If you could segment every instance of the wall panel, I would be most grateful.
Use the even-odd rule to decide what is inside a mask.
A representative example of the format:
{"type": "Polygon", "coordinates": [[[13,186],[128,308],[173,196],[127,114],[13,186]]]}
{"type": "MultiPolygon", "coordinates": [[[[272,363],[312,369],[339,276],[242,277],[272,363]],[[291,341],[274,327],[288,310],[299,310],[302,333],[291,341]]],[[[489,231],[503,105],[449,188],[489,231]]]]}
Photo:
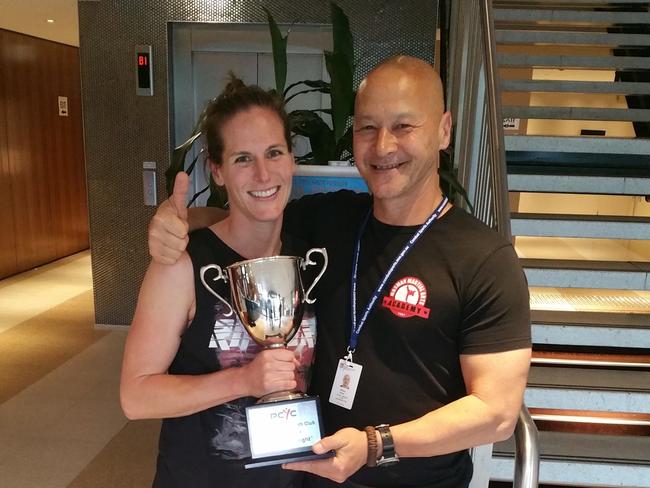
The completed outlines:
{"type": "MultiPolygon", "coordinates": [[[[14,272],[17,267],[15,241],[14,217],[13,212],[8,210],[13,208],[12,182],[9,164],[9,150],[7,136],[7,123],[6,112],[7,100],[5,87],[5,76],[0,76],[0,277],[14,272]]],[[[6,44],[4,40],[5,32],[0,29],[0,73],[7,73],[9,65],[5,52],[6,44]]]]}
{"type": "MultiPolygon", "coordinates": [[[[2,219],[3,228],[12,227],[14,262],[12,267],[8,250],[0,253],[0,277],[32,268],[84,249],[88,247],[87,209],[81,116],[79,57],[77,48],[0,29],[0,47],[2,68],[2,104],[0,108],[4,122],[6,156],[3,163],[7,169],[8,181],[2,185],[8,188],[7,194],[0,197],[7,206],[2,219]],[[58,115],[58,96],[68,96],[69,116],[63,117],[58,115]]],[[[8,238],[2,237],[3,249],[8,238]]]]}

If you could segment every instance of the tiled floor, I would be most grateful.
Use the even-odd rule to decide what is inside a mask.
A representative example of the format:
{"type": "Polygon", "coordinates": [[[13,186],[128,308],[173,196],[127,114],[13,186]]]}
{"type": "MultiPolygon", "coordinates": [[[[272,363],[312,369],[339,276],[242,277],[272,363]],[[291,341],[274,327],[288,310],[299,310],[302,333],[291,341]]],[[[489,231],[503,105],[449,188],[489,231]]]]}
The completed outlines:
{"type": "Polygon", "coordinates": [[[130,424],[124,416],[119,405],[119,376],[123,345],[127,332],[122,330],[95,330],[92,299],[89,252],[85,252],[47,266],[0,282],[0,373],[0,406],[0,486],[7,488],[57,487],[150,486],[155,456],[156,425],[149,426],[139,440],[145,447],[146,457],[130,467],[140,473],[124,473],[125,463],[117,463],[114,456],[105,457],[105,449],[117,440],[118,455],[133,457],[133,450],[119,443],[120,433],[130,424]],[[104,483],[105,473],[121,471],[122,484],[104,483]],[[115,465],[96,466],[98,458],[113,460],[115,465]],[[83,476],[89,466],[94,466],[91,476],[83,476]]]}

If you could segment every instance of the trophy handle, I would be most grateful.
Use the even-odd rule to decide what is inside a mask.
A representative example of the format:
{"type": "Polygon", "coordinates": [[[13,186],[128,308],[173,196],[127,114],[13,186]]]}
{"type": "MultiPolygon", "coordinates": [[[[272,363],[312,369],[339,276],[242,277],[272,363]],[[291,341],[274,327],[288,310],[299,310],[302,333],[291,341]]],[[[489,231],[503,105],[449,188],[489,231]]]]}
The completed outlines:
{"type": "Polygon", "coordinates": [[[228,317],[233,314],[233,309],[231,305],[222,297],[211,288],[206,281],[204,276],[206,272],[210,269],[215,269],[218,271],[218,275],[211,280],[214,281],[222,280],[227,283],[227,277],[224,275],[221,267],[215,264],[212,264],[204,266],[200,269],[200,277],[201,281],[207,290],[228,307],[230,311],[224,316],[228,317]]]}
{"type": "Polygon", "coordinates": [[[318,264],[310,259],[310,255],[314,252],[320,253],[324,259],[324,263],[322,269],[316,277],[307,291],[305,295],[304,301],[309,304],[313,304],[316,300],[309,297],[312,290],[318,282],[324,273],[327,268],[328,264],[328,256],[326,248],[313,248],[308,251],[304,260],[302,260],[301,265],[302,269],[305,270],[307,266],[318,264]]]}

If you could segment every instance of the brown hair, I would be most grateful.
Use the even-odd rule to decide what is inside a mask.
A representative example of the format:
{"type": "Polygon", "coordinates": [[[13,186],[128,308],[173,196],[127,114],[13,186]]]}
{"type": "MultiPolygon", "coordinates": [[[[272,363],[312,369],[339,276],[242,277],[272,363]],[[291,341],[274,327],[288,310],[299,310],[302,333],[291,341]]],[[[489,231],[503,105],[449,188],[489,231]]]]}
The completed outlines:
{"type": "Polygon", "coordinates": [[[284,106],[284,100],[273,90],[267,91],[256,85],[246,85],[231,72],[229,76],[229,81],[219,96],[209,102],[206,108],[206,118],[203,125],[203,131],[207,140],[208,157],[217,165],[222,164],[224,144],[222,133],[223,126],[233,117],[239,113],[254,107],[261,107],[269,109],[277,115],[283,125],[285,139],[289,152],[292,152],[291,138],[289,121],[284,106]]]}

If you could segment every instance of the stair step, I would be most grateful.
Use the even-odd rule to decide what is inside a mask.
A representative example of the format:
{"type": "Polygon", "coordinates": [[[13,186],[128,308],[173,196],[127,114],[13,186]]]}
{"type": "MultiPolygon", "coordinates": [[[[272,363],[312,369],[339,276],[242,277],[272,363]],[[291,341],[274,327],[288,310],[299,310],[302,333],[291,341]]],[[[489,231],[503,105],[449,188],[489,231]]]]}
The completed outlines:
{"type": "Polygon", "coordinates": [[[592,120],[615,121],[650,121],[650,109],[610,108],[577,107],[535,106],[519,106],[505,105],[503,107],[502,114],[504,118],[508,117],[532,119],[551,119],[574,120],[592,120]]]}
{"type": "Polygon", "coordinates": [[[595,238],[637,240],[650,240],[650,217],[639,217],[592,215],[571,215],[520,213],[511,213],[511,227],[513,236],[533,236],[556,237],[595,238]]]}
{"type": "Polygon", "coordinates": [[[645,328],[650,329],[650,321],[647,316],[633,313],[617,313],[595,312],[541,310],[540,310],[532,310],[531,315],[533,324],[556,325],[600,326],[611,328],[620,328],[624,329],[633,328],[645,328]]]}
{"type": "Polygon", "coordinates": [[[572,22],[606,24],[650,24],[650,13],[646,12],[623,12],[601,11],[588,11],[553,9],[517,9],[499,8],[494,10],[494,18],[495,22],[545,22],[568,23],[572,22]]]}
{"type": "Polygon", "coordinates": [[[645,95],[650,94],[650,83],[620,82],[601,82],[579,81],[543,80],[519,80],[501,79],[501,92],[559,92],[582,93],[601,93],[631,95],[645,95]]]}
{"type": "Polygon", "coordinates": [[[564,137],[548,136],[505,136],[506,151],[516,151],[576,153],[601,154],[618,154],[646,156],[650,153],[650,139],[618,138],[574,137],[568,136],[564,137]]]}
{"type": "MultiPolygon", "coordinates": [[[[542,366],[575,367],[588,367],[626,369],[646,370],[650,371],[650,356],[646,354],[623,354],[601,353],[585,353],[573,351],[546,351],[534,350],[531,361],[531,365],[542,366]]],[[[606,350],[613,350],[609,346],[606,350]]]]}
{"type": "Polygon", "coordinates": [[[494,0],[493,4],[495,8],[499,8],[515,6],[544,6],[558,4],[555,6],[561,6],[573,8],[573,6],[595,6],[601,8],[605,6],[609,6],[618,4],[622,4],[626,6],[635,4],[648,5],[649,1],[647,0],[573,0],[569,1],[565,0],[494,0]]]}
{"type": "MultiPolygon", "coordinates": [[[[543,483],[582,486],[614,487],[612,486],[650,488],[650,437],[640,436],[585,434],[559,432],[549,432],[541,431],[539,435],[540,461],[539,482],[543,483]]],[[[491,467],[491,480],[512,481],[514,469],[514,441],[511,439],[494,445],[494,451],[491,467]]]]}
{"type": "Polygon", "coordinates": [[[604,411],[617,411],[635,413],[650,413],[650,371],[643,368],[625,368],[585,366],[532,365],[530,370],[525,402],[528,407],[571,409],[584,409],[604,411]],[[611,401],[605,398],[611,396],[611,401]]]}
{"type": "Polygon", "coordinates": [[[530,413],[539,431],[568,432],[609,435],[625,435],[650,436],[650,414],[629,413],[621,412],[603,412],[595,411],[550,409],[532,408],[530,413]]]}
{"type": "Polygon", "coordinates": [[[552,260],[524,258],[520,260],[524,269],[529,285],[545,287],[607,289],[630,290],[650,290],[650,263],[644,262],[625,262],[603,261],[573,260],[552,260]]]}
{"type": "Polygon", "coordinates": [[[638,56],[584,56],[562,55],[537,55],[523,54],[497,53],[497,62],[500,67],[525,67],[558,68],[564,69],[569,68],[581,68],[617,70],[641,70],[650,69],[650,58],[638,56]]]}
{"type": "Polygon", "coordinates": [[[596,32],[567,32],[551,30],[527,30],[523,29],[509,30],[497,29],[495,34],[496,42],[500,44],[528,44],[532,43],[541,44],[559,44],[584,45],[591,46],[595,45],[606,46],[650,46],[650,35],[644,34],[619,34],[596,32]]]}
{"type": "Polygon", "coordinates": [[[650,178],[619,177],[613,176],[575,176],[540,174],[508,174],[508,185],[509,191],[528,192],[579,193],[590,194],[635,195],[650,194],[650,178]]]}
{"type": "Polygon", "coordinates": [[[588,367],[553,366],[533,365],[530,370],[528,382],[524,395],[525,403],[529,408],[571,409],[650,414],[650,371],[632,368],[612,369],[588,367]]]}
{"type": "Polygon", "coordinates": [[[650,349],[650,306],[647,314],[555,311],[535,310],[531,311],[532,319],[532,336],[533,344],[543,346],[559,345],[579,347],[589,346],[596,347],[635,348],[650,349]]]}
{"type": "MultiPolygon", "coordinates": [[[[650,179],[650,139],[625,138],[558,136],[505,136],[505,141],[508,171],[512,173],[520,173],[567,174],[572,175],[645,177],[650,179]]],[[[647,194],[649,186],[644,184],[641,195],[647,194]]]]}
{"type": "MultiPolygon", "coordinates": [[[[610,436],[570,434],[565,434],[541,431],[539,436],[540,444],[540,457],[544,460],[561,458],[587,461],[606,460],[625,463],[642,464],[650,461],[650,438],[626,436],[610,436]]],[[[495,443],[493,452],[497,455],[512,455],[514,451],[514,441],[510,439],[503,442],[495,443]]]]}

